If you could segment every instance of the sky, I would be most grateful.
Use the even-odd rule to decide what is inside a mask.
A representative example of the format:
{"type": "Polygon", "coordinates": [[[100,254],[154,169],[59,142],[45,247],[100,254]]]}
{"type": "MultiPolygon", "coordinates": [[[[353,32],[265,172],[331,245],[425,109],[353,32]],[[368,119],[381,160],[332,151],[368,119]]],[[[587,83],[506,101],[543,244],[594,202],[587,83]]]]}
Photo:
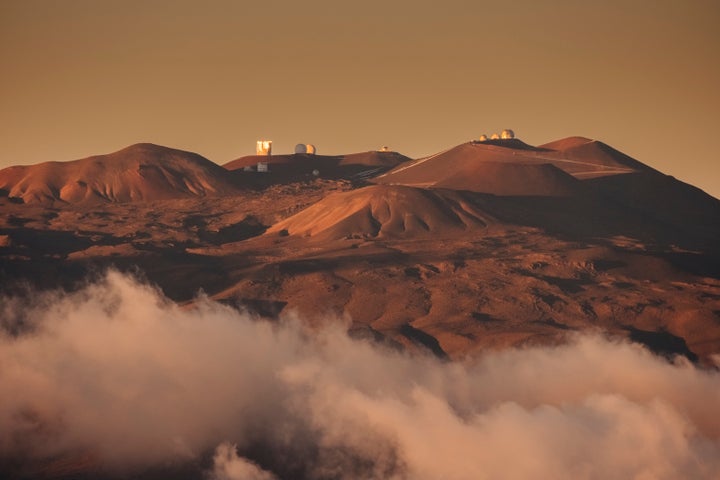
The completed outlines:
{"type": "Polygon", "coordinates": [[[342,154],[388,147],[412,157],[424,156],[509,127],[525,142],[536,145],[575,135],[598,139],[659,170],[720,197],[720,159],[713,144],[720,120],[720,3],[715,0],[609,0],[601,3],[581,0],[518,0],[514,2],[397,0],[346,2],[323,0],[291,1],[169,0],[0,0],[0,166],[71,160],[114,151],[134,143],[147,142],[193,151],[221,164],[254,152],[256,139],[272,139],[274,153],[291,153],[296,143],[313,143],[320,154],[342,154]]]}

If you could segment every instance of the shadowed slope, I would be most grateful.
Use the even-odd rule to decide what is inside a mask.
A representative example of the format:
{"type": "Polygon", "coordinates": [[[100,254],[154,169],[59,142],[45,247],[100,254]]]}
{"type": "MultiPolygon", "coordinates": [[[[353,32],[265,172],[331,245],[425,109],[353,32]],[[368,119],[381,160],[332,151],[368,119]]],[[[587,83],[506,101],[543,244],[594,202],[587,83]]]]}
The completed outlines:
{"type": "Polygon", "coordinates": [[[315,155],[301,154],[284,154],[280,155],[251,155],[242,157],[231,161],[222,166],[228,170],[241,170],[246,167],[256,167],[259,162],[265,163],[270,166],[270,172],[274,171],[273,166],[280,167],[285,171],[292,170],[305,170],[336,165],[339,161],[341,157],[335,156],[315,155]]]}
{"type": "Polygon", "coordinates": [[[397,152],[391,151],[370,151],[343,155],[339,165],[354,165],[379,166],[392,168],[411,159],[397,152]]]}
{"type": "Polygon", "coordinates": [[[305,210],[273,226],[267,233],[271,234],[286,231],[291,235],[315,237],[326,240],[346,238],[399,237],[430,234],[440,236],[450,233],[485,227],[492,219],[475,204],[471,196],[451,191],[434,191],[398,186],[371,186],[357,190],[331,195],[305,210]]]}
{"type": "Polygon", "coordinates": [[[279,183],[296,181],[319,176],[323,178],[342,179],[362,179],[371,178],[411,159],[396,152],[390,152],[368,151],[354,154],[331,156],[300,154],[296,154],[261,156],[253,155],[239,158],[224,165],[226,169],[234,171],[238,180],[248,185],[263,186],[279,183]],[[257,163],[268,164],[268,173],[257,174],[257,163]]]}
{"type": "Polygon", "coordinates": [[[322,167],[356,165],[373,166],[394,167],[411,159],[397,152],[368,151],[358,153],[330,156],[325,155],[291,154],[271,155],[267,156],[253,155],[245,156],[229,162],[222,166],[228,170],[238,170],[247,167],[255,167],[259,161],[271,166],[275,165],[284,168],[322,167]]]}
{"type": "Polygon", "coordinates": [[[50,162],[29,166],[15,166],[0,171],[0,189],[4,189],[9,197],[22,198],[25,203],[52,204],[58,202],[77,204],[95,204],[113,202],[147,201],[199,196],[227,194],[237,192],[236,188],[230,181],[226,170],[197,154],[151,144],[136,144],[116,152],[68,162],[50,162]]]}
{"type": "Polygon", "coordinates": [[[636,215],[639,224],[648,224],[655,220],[666,226],[666,230],[675,232],[678,237],[689,239],[705,239],[697,245],[703,248],[709,248],[720,254],[720,201],[697,188],[680,181],[673,177],[650,171],[590,179],[585,182],[588,188],[611,203],[620,207],[626,212],[636,215]]]}

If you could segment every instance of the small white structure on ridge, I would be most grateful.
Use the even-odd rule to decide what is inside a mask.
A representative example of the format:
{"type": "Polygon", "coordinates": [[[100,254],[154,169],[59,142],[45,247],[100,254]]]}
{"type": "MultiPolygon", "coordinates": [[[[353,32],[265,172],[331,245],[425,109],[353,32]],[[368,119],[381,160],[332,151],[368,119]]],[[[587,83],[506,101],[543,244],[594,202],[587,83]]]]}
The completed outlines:
{"type": "Polygon", "coordinates": [[[484,134],[481,134],[478,140],[480,142],[484,142],[488,140],[488,136],[484,134]]]}
{"type": "Polygon", "coordinates": [[[499,140],[500,138],[500,137],[497,133],[493,133],[490,137],[490,140],[499,140]]]}
{"type": "Polygon", "coordinates": [[[268,140],[258,140],[256,146],[256,155],[263,156],[270,156],[272,149],[272,141],[268,140]]]}

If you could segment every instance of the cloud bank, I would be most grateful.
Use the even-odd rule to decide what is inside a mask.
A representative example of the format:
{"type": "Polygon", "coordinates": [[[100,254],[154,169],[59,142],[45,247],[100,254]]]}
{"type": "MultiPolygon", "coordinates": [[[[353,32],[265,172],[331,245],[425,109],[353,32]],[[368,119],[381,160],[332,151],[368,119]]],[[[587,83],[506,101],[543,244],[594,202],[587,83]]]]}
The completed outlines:
{"type": "Polygon", "coordinates": [[[669,364],[637,345],[581,335],[562,346],[508,350],[465,362],[446,363],[430,357],[406,354],[350,339],[336,321],[319,330],[308,330],[291,317],[273,325],[207,300],[200,300],[195,309],[183,309],[164,298],[156,289],[111,271],[102,280],[74,294],[40,294],[31,305],[11,299],[2,300],[0,350],[0,474],[21,476],[31,468],[50,468],[54,460],[85,455],[93,460],[82,467],[96,475],[123,475],[180,465],[195,465],[200,478],[225,479],[491,479],[720,478],[720,373],[698,369],[684,360],[669,364]]]}

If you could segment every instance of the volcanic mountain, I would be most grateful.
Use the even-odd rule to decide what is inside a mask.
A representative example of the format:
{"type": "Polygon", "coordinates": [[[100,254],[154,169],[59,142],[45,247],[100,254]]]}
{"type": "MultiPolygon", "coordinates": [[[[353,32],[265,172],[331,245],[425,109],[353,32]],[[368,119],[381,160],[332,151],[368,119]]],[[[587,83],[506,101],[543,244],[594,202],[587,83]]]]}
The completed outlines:
{"type": "Polygon", "coordinates": [[[378,178],[375,182],[427,187],[438,187],[469,190],[500,195],[513,195],[566,196],[577,192],[581,185],[574,180],[637,172],[651,172],[650,168],[600,142],[578,137],[573,137],[539,147],[533,147],[516,139],[479,141],[468,142],[439,153],[403,164],[378,178]]]}
{"type": "Polygon", "coordinates": [[[19,199],[26,203],[54,204],[58,203],[81,204],[117,203],[142,200],[146,201],[233,194],[238,192],[227,171],[198,154],[142,142],[116,152],[68,162],[48,162],[30,166],[15,166],[0,170],[0,189],[9,197],[19,199]]]}
{"type": "Polygon", "coordinates": [[[0,222],[1,284],[10,288],[15,280],[46,285],[82,280],[83,273],[109,264],[128,269],[140,268],[171,297],[189,303],[200,287],[208,296],[272,317],[287,308],[312,319],[321,311],[353,318],[353,327],[412,348],[418,344],[448,356],[464,355],[487,347],[559,341],[568,330],[596,327],[626,335],[634,329],[682,338],[693,353],[703,358],[720,351],[720,332],[714,319],[720,311],[720,201],[691,186],[663,174],[602,143],[577,136],[535,147],[516,139],[466,143],[415,161],[394,152],[370,152],[340,156],[298,155],[249,156],[229,163],[230,172],[194,154],[146,144],[83,160],[6,169],[0,172],[5,193],[39,205],[20,205],[0,198],[5,215],[0,222]],[[160,210],[144,200],[169,199],[160,210]],[[257,162],[268,163],[268,172],[257,172],[257,162]]]}
{"type": "Polygon", "coordinates": [[[276,224],[268,230],[268,234],[284,231],[291,235],[313,237],[317,240],[330,240],[346,238],[376,238],[429,236],[441,237],[484,227],[492,220],[475,202],[471,195],[449,190],[428,190],[410,187],[377,185],[346,192],[332,194],[294,216],[276,224]]]}
{"type": "MultiPolygon", "coordinates": [[[[437,356],[456,373],[453,362],[493,357],[492,350],[547,346],[548,357],[577,335],[587,333],[628,340],[675,361],[674,367],[691,374],[689,362],[708,369],[716,368],[720,342],[720,202],[700,190],[657,171],[600,142],[577,136],[533,147],[517,139],[465,143],[424,158],[410,159],[394,152],[368,152],[343,156],[285,155],[243,157],[222,168],[195,154],[146,144],[82,160],[0,170],[0,298],[12,297],[0,311],[0,337],[35,337],[33,315],[12,314],[12,306],[33,305],[35,294],[47,289],[78,290],[107,268],[140,275],[160,291],[169,314],[162,314],[163,330],[147,330],[153,309],[140,304],[140,332],[166,332],[148,336],[149,354],[137,357],[136,341],[123,340],[140,375],[120,375],[121,387],[107,396],[115,413],[116,392],[132,391],[130,397],[153,397],[132,383],[134,377],[145,378],[173,403],[197,388],[188,388],[183,376],[204,364],[212,366],[197,385],[225,385],[228,378],[249,378],[249,395],[264,404],[268,390],[255,390],[259,378],[288,380],[296,392],[325,378],[313,361],[299,369],[273,368],[264,375],[254,368],[306,347],[293,343],[289,349],[265,347],[253,331],[281,338],[285,327],[299,318],[303,338],[312,338],[324,323],[340,324],[355,338],[382,345],[381,351],[422,353],[406,363],[423,369],[422,355],[437,356]],[[203,363],[215,344],[202,341],[194,356],[179,342],[180,362],[163,355],[175,332],[192,339],[205,322],[183,323],[183,311],[224,318],[233,306],[257,329],[242,330],[237,338],[211,329],[229,350],[242,354],[229,364],[223,353],[217,359],[233,373],[219,376],[214,363],[203,363]],[[148,359],[162,362],[162,375],[143,375],[148,359]],[[253,350],[267,352],[258,358],[244,354],[253,350]],[[267,172],[257,170],[258,162],[268,164],[267,172]]],[[[0,459],[0,478],[121,478],[110,474],[104,476],[91,441],[79,449],[38,460],[0,459]]],[[[287,469],[316,452],[316,445],[269,459],[267,440],[254,441],[252,431],[268,418],[250,411],[244,455],[283,478],[317,478],[306,471],[287,469]]],[[[66,424],[63,410],[44,424],[34,388],[30,401],[7,414],[20,426],[10,433],[29,445],[36,434],[49,445],[57,443],[56,433],[66,424]]],[[[197,465],[178,458],[179,471],[162,465],[134,478],[209,478],[197,465]]],[[[86,375],[100,368],[93,362],[80,363],[82,410],[94,408],[92,390],[106,375],[86,375]]],[[[367,405],[364,390],[354,388],[351,402],[334,402],[334,390],[322,391],[322,416],[310,415],[313,431],[331,403],[367,405]]],[[[81,315],[93,325],[116,310],[115,295],[102,294],[102,301],[81,315]]],[[[361,355],[343,361],[351,368],[370,365],[367,379],[386,366],[361,355]]],[[[97,346],[82,334],[78,338],[94,352],[104,350],[107,333],[100,329],[97,346]]],[[[49,379],[68,369],[64,345],[60,362],[52,362],[49,379]]],[[[565,357],[552,372],[566,372],[573,360],[565,357]]],[[[226,405],[239,412],[236,393],[232,390],[226,405]]],[[[133,303],[148,296],[124,287],[133,303]]],[[[174,418],[170,436],[160,440],[176,448],[174,418]]],[[[415,385],[402,366],[398,383],[415,385]]],[[[228,423],[225,415],[217,416],[220,434],[228,423]]],[[[305,415],[309,411],[283,399],[283,403],[305,415]]],[[[452,409],[428,409],[434,419],[452,409]]],[[[34,385],[44,377],[20,375],[34,385]]],[[[687,394],[696,402],[708,403],[702,395],[687,394]]],[[[288,424],[284,423],[276,430],[285,438],[288,424]]],[[[352,432],[357,433],[357,415],[352,415],[352,432]]],[[[429,372],[440,390],[444,381],[429,372]]],[[[457,396],[467,398],[467,382],[457,396]]],[[[597,384],[594,369],[585,375],[597,384]]],[[[238,327],[237,318],[221,325],[238,327]]],[[[514,383],[503,376],[496,385],[514,383]]],[[[345,456],[341,448],[328,457],[345,456]]],[[[197,458],[211,458],[210,450],[197,458]]]]}
{"type": "MultiPolygon", "coordinates": [[[[468,142],[430,156],[406,162],[372,180],[376,183],[431,188],[463,190],[514,198],[573,197],[574,206],[563,202],[561,209],[585,204],[588,208],[573,223],[603,211],[609,222],[617,224],[618,219],[633,215],[637,218],[626,224],[626,229],[637,232],[654,224],[663,224],[664,235],[673,230],[688,239],[693,236],[703,244],[712,243],[720,234],[720,201],[692,186],[665,175],[601,142],[581,137],[571,137],[535,147],[530,146],[517,139],[468,142]]],[[[659,229],[651,229],[657,234],[659,229]]]]}

